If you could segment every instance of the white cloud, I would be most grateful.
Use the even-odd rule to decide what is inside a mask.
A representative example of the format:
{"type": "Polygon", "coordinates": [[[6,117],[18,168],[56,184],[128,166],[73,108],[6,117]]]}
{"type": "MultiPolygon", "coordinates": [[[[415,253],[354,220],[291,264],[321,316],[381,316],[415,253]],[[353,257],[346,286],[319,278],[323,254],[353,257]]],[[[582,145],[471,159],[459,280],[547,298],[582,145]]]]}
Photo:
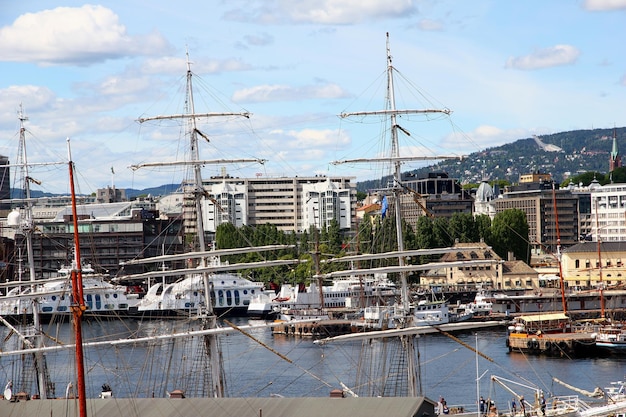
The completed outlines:
{"type": "MultiPolygon", "coordinates": [[[[222,60],[210,59],[199,59],[190,56],[191,69],[195,74],[208,73],[214,74],[217,73],[239,71],[244,71],[252,69],[252,66],[240,60],[231,58],[222,60]]],[[[141,72],[145,74],[170,74],[177,75],[184,74],[187,67],[186,57],[162,57],[158,58],[146,59],[142,64],[141,72]]]]}
{"type": "Polygon", "coordinates": [[[555,46],[547,48],[535,50],[532,54],[518,57],[510,57],[506,63],[506,68],[512,68],[524,70],[531,70],[571,64],[575,62],[580,54],[580,51],[576,48],[570,45],[555,45],[555,46]]]}
{"type": "Polygon", "coordinates": [[[273,43],[274,39],[270,34],[266,33],[260,33],[262,34],[254,35],[248,35],[244,37],[245,40],[248,45],[261,46],[267,45],[273,43]]]}
{"type": "Polygon", "coordinates": [[[439,31],[443,30],[443,24],[442,22],[438,20],[428,19],[421,19],[418,23],[419,30],[420,29],[424,31],[439,31]]]}
{"type": "Polygon", "coordinates": [[[296,88],[286,85],[262,85],[236,91],[233,95],[232,101],[237,102],[245,102],[249,103],[258,102],[289,101],[293,101],[307,99],[331,99],[348,97],[350,95],[337,84],[323,84],[321,85],[313,85],[296,88]]]}
{"type": "Polygon", "coordinates": [[[626,9],[626,0],[585,0],[583,6],[586,10],[595,11],[608,11],[613,10],[626,9]]]}
{"type": "Polygon", "coordinates": [[[390,18],[407,17],[417,13],[417,0],[396,0],[391,2],[387,0],[302,0],[298,1],[286,0],[272,0],[260,3],[255,1],[243,1],[244,5],[232,10],[226,14],[226,18],[234,20],[263,22],[264,23],[288,23],[341,24],[353,24],[366,21],[379,20],[390,18]]]}
{"type": "Polygon", "coordinates": [[[166,40],[157,32],[138,36],[132,36],[128,34],[125,26],[119,22],[118,16],[111,10],[102,6],[86,5],[79,8],[60,7],[35,13],[27,13],[20,16],[11,25],[0,29],[0,61],[35,62],[41,65],[86,65],[126,56],[161,54],[171,49],[166,40]]]}

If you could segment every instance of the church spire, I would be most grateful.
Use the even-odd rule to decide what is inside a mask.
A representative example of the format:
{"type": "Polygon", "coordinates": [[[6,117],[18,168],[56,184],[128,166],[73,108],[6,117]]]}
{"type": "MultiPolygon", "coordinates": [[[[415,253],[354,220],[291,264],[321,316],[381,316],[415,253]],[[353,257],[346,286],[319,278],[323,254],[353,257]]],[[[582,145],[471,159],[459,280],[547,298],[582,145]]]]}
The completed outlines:
{"type": "Polygon", "coordinates": [[[612,172],[614,169],[622,166],[621,161],[621,157],[618,150],[616,133],[616,129],[614,126],[613,136],[612,149],[610,154],[609,167],[609,172],[612,172]]]}

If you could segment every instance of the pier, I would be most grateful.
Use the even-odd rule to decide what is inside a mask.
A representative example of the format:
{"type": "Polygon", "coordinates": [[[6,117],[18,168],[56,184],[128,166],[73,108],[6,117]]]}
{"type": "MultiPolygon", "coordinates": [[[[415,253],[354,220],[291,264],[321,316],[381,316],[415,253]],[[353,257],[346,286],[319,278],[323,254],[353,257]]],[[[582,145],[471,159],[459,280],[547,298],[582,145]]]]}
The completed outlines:
{"type": "Polygon", "coordinates": [[[595,348],[595,338],[593,334],[589,333],[573,333],[537,334],[511,333],[507,339],[507,346],[510,351],[526,352],[533,354],[547,354],[552,356],[579,355],[585,355],[593,352],[595,348]]]}
{"type": "Polygon", "coordinates": [[[463,331],[504,326],[508,323],[504,321],[469,321],[457,323],[450,323],[434,326],[417,326],[399,329],[377,330],[363,330],[366,328],[356,325],[352,320],[333,319],[316,321],[291,321],[277,322],[273,327],[273,334],[279,334],[297,337],[310,337],[318,339],[335,337],[339,338],[346,336],[352,338],[356,335],[367,335],[366,338],[371,337],[391,337],[398,336],[402,334],[429,334],[443,332],[448,332],[463,331]]]}

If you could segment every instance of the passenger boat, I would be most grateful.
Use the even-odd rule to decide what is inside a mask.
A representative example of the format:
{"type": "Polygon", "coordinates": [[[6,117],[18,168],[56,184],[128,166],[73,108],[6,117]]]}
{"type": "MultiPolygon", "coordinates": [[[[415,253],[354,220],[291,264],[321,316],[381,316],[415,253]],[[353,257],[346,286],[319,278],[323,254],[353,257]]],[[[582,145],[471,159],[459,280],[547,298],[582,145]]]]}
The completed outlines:
{"type": "Polygon", "coordinates": [[[377,274],[377,275],[358,278],[354,276],[334,279],[331,285],[325,285],[320,288],[314,281],[308,286],[300,285],[282,284],[278,293],[270,290],[257,294],[250,302],[247,312],[248,316],[255,317],[274,317],[281,311],[292,309],[299,310],[311,308],[316,309],[353,309],[366,308],[375,304],[392,302],[397,294],[396,285],[387,278],[386,274],[377,274]]]}
{"type": "Polygon", "coordinates": [[[595,342],[596,346],[610,353],[619,353],[623,354],[626,353],[626,329],[620,325],[607,325],[605,326],[600,326],[595,336],[595,342]]]}
{"type": "MultiPolygon", "coordinates": [[[[31,320],[33,313],[33,308],[37,308],[42,321],[48,322],[54,319],[68,320],[71,316],[71,288],[70,271],[77,266],[72,266],[59,269],[59,277],[36,281],[36,285],[32,285],[26,281],[12,282],[8,285],[14,286],[8,290],[6,295],[0,297],[0,316],[16,321],[31,320]]],[[[96,274],[91,265],[85,265],[81,268],[84,273],[83,282],[83,291],[87,308],[85,315],[91,317],[102,317],[106,316],[125,317],[136,313],[140,295],[129,293],[128,287],[111,283],[108,276],[101,274],[96,274]]]]}
{"type": "MultiPolygon", "coordinates": [[[[37,319],[46,322],[54,317],[65,321],[71,317],[71,271],[76,270],[75,259],[71,260],[71,266],[63,266],[58,270],[57,277],[42,279],[35,267],[32,242],[35,231],[32,209],[30,167],[40,165],[60,165],[66,163],[56,162],[34,164],[28,161],[26,150],[26,129],[24,123],[27,119],[20,105],[18,116],[20,123],[18,148],[21,152],[15,165],[17,176],[23,187],[24,199],[13,199],[3,201],[14,205],[13,210],[8,214],[6,222],[7,229],[14,231],[16,237],[22,237],[26,243],[27,267],[28,274],[23,274],[22,260],[18,258],[17,276],[9,278],[7,282],[0,284],[7,292],[0,296],[0,317],[15,322],[32,322],[37,312],[37,319]]],[[[84,276],[82,288],[87,304],[86,315],[94,317],[101,316],[125,316],[132,313],[138,300],[138,294],[130,294],[128,287],[111,283],[108,275],[96,273],[90,264],[80,265],[84,276]]]]}

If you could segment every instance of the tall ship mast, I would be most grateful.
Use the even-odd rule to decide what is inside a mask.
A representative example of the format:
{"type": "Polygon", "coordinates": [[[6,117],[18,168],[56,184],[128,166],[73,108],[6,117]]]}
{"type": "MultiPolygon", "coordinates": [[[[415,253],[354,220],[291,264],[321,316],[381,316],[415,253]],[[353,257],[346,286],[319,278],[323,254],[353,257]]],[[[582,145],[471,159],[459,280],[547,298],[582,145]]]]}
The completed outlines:
{"type": "MultiPolygon", "coordinates": [[[[395,69],[393,65],[390,46],[389,33],[386,34],[387,75],[386,108],[382,110],[341,113],[340,117],[345,118],[356,116],[389,116],[391,143],[390,155],[386,157],[376,158],[343,160],[331,162],[335,164],[366,162],[377,162],[390,163],[392,167],[392,185],[389,191],[393,197],[397,248],[398,272],[400,277],[401,291],[400,297],[401,301],[402,315],[397,324],[398,328],[407,328],[413,326],[412,306],[407,283],[406,255],[404,249],[404,242],[402,228],[402,218],[400,196],[403,191],[401,173],[401,167],[404,162],[458,158],[454,156],[416,156],[404,157],[400,155],[400,149],[398,137],[398,130],[408,133],[405,129],[398,125],[397,117],[401,115],[420,114],[443,114],[448,115],[452,112],[447,109],[397,109],[395,101],[394,73],[395,69]]],[[[421,395],[421,386],[415,352],[416,348],[414,344],[415,335],[404,335],[399,338],[406,356],[407,395],[412,397],[421,395]]]]}
{"type": "MultiPolygon", "coordinates": [[[[196,113],[194,101],[191,65],[188,51],[186,57],[187,64],[186,81],[186,112],[182,114],[153,116],[138,119],[139,123],[157,120],[165,120],[180,119],[186,122],[190,145],[190,159],[185,161],[145,163],[131,166],[133,170],[148,167],[184,165],[192,167],[193,173],[192,183],[190,191],[193,195],[195,211],[195,221],[197,244],[197,250],[202,253],[208,249],[205,240],[202,212],[202,201],[206,193],[204,189],[201,170],[203,165],[212,164],[245,163],[265,163],[262,159],[201,160],[198,145],[198,135],[208,140],[207,136],[198,129],[196,121],[200,118],[231,117],[235,116],[247,118],[251,115],[247,112],[220,112],[196,113]]],[[[211,378],[210,387],[205,394],[210,397],[225,397],[224,371],[217,337],[213,334],[207,334],[204,338],[206,353],[209,357],[211,378]]],[[[217,318],[214,312],[211,297],[211,285],[209,281],[209,273],[205,270],[207,266],[207,256],[201,256],[199,260],[204,288],[204,297],[205,311],[202,318],[204,329],[215,329],[217,325],[217,318]]]]}

